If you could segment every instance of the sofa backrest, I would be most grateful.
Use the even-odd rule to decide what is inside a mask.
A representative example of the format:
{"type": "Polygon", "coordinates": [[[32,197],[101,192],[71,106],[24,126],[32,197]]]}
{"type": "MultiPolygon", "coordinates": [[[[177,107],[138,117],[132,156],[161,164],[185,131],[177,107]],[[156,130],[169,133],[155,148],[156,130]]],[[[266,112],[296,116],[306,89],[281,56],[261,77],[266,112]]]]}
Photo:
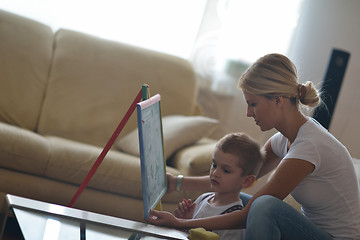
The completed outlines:
{"type": "MultiPolygon", "coordinates": [[[[150,85],[150,95],[159,93],[161,97],[162,116],[174,114],[192,115],[197,108],[196,99],[196,81],[194,71],[188,62],[180,58],[112,41],[107,40],[81,33],[67,30],[59,30],[55,36],[54,55],[45,96],[44,103],[39,122],[38,133],[45,135],[54,135],[100,146],[104,146],[141,88],[142,84],[146,83],[150,85]]],[[[124,135],[137,126],[136,117],[136,111],[132,116],[120,136],[124,135]]]]}
{"type": "Polygon", "coordinates": [[[36,130],[48,77],[52,54],[53,42],[53,32],[49,26],[0,10],[0,121],[25,128],[36,132],[36,130]]]}

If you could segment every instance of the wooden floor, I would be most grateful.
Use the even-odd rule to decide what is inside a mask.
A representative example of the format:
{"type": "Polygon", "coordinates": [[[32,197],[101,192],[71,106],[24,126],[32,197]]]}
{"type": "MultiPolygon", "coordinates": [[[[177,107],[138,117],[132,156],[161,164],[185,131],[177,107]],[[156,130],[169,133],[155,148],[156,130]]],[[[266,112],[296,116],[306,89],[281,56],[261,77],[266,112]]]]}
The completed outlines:
{"type": "Polygon", "coordinates": [[[20,227],[19,226],[15,218],[9,217],[7,221],[4,233],[3,240],[23,240],[24,238],[21,233],[20,227]]]}

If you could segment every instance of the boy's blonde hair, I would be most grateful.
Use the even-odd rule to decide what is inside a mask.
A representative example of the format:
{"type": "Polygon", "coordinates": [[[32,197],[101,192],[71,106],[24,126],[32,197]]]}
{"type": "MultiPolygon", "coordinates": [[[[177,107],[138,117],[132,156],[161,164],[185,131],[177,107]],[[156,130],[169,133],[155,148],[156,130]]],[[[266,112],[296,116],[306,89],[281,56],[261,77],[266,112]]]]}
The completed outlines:
{"type": "Polygon", "coordinates": [[[260,145],[253,139],[247,135],[243,133],[229,133],[223,137],[218,141],[216,145],[216,149],[220,150],[225,153],[229,153],[238,157],[240,165],[243,170],[243,176],[248,175],[257,175],[262,165],[264,159],[264,155],[260,149],[260,145]]]}
{"type": "Polygon", "coordinates": [[[243,73],[239,80],[239,86],[242,90],[251,94],[271,98],[280,96],[289,98],[293,104],[298,104],[299,102],[308,107],[317,107],[321,101],[319,93],[312,82],[308,81],[304,84],[298,84],[298,74],[295,66],[286,56],[279,54],[269,54],[260,58],[243,73]]]}

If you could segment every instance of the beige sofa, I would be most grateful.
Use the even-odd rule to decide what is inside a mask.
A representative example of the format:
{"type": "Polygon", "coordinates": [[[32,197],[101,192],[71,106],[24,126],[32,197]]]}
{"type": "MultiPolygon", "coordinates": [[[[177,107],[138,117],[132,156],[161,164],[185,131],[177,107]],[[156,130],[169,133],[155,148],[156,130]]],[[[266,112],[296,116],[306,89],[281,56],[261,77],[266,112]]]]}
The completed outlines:
{"type": "MultiPolygon", "coordinates": [[[[149,84],[151,96],[158,92],[161,96],[162,116],[174,115],[191,116],[200,114],[196,100],[197,86],[194,71],[188,62],[180,58],[63,29],[53,32],[47,25],[4,11],[0,10],[0,190],[2,197],[7,193],[63,205],[68,205],[76,191],[144,83],[149,84]]],[[[140,162],[139,157],[119,150],[114,146],[109,152],[85,190],[74,205],[75,208],[136,220],[143,220],[140,162]]],[[[213,140],[197,140],[207,136],[217,123],[203,118],[207,127],[200,132],[194,132],[192,138],[167,155],[168,161],[167,172],[175,174],[194,175],[203,175],[208,173],[214,144],[213,140]]],[[[194,197],[197,193],[178,192],[164,196],[162,201],[164,209],[172,211],[183,197],[194,197]]],[[[121,139],[137,127],[135,112],[117,139],[121,139]]],[[[180,122],[179,127],[183,137],[187,137],[180,122]]]]}

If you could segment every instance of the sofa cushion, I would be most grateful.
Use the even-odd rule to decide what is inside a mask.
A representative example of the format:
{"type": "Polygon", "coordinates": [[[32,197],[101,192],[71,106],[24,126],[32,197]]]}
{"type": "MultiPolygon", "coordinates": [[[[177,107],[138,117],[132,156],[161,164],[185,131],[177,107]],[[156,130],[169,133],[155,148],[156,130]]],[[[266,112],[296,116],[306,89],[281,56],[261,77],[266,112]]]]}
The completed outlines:
{"type": "Polygon", "coordinates": [[[0,167],[17,171],[22,172],[28,173],[40,176],[43,176],[46,166],[47,166],[50,154],[50,146],[47,140],[43,137],[31,131],[4,123],[0,122],[0,167]]]}
{"type": "Polygon", "coordinates": [[[212,161],[212,155],[215,149],[216,141],[211,139],[202,139],[197,143],[193,145],[183,149],[175,153],[168,162],[168,165],[173,167],[179,170],[182,174],[190,176],[203,176],[209,174],[210,168],[212,161]]]}
{"type": "MultiPolygon", "coordinates": [[[[49,140],[51,148],[51,153],[48,165],[45,172],[46,177],[59,180],[66,182],[80,185],[95,162],[100,154],[102,149],[94,146],[52,136],[48,136],[47,139],[49,140]]],[[[134,157],[109,151],[89,183],[88,186],[93,188],[133,196],[140,196],[142,190],[138,187],[141,185],[140,168],[140,164],[138,159],[134,157]]]]}
{"type": "MultiPolygon", "coordinates": [[[[52,136],[45,137],[49,142],[51,149],[49,160],[45,170],[44,175],[49,178],[73,184],[80,185],[83,181],[100,154],[102,149],[94,146],[52,136]]],[[[87,187],[100,190],[142,199],[140,159],[137,157],[116,151],[109,151],[89,183],[87,187]]],[[[177,175],[181,172],[171,167],[167,167],[166,172],[177,175]]],[[[174,194],[179,200],[180,194],[174,194]]]]}
{"type": "MultiPolygon", "coordinates": [[[[210,135],[215,129],[218,124],[218,120],[202,116],[191,116],[173,115],[162,117],[164,148],[167,160],[173,153],[182,148],[189,145],[194,143],[202,138],[210,135]]],[[[122,151],[136,156],[140,156],[139,147],[138,131],[139,130],[135,129],[127,135],[116,142],[115,145],[118,149],[122,151]]]]}
{"type": "MultiPolygon", "coordinates": [[[[58,136],[103,147],[107,142],[126,112],[144,83],[150,84],[150,94],[160,94],[162,99],[161,106],[163,115],[177,114],[192,115],[197,108],[196,97],[196,80],[194,72],[189,62],[180,58],[107,40],[76,32],[65,30],[59,30],[56,34],[53,63],[49,78],[49,82],[39,123],[39,134],[58,136]]],[[[136,114],[133,114],[121,134],[124,135],[137,127],[136,114]]]]}
{"type": "Polygon", "coordinates": [[[1,74],[0,81],[0,121],[25,128],[31,130],[36,130],[41,108],[48,75],[51,62],[53,43],[53,33],[50,27],[34,21],[0,10],[0,70],[1,74]]]}

